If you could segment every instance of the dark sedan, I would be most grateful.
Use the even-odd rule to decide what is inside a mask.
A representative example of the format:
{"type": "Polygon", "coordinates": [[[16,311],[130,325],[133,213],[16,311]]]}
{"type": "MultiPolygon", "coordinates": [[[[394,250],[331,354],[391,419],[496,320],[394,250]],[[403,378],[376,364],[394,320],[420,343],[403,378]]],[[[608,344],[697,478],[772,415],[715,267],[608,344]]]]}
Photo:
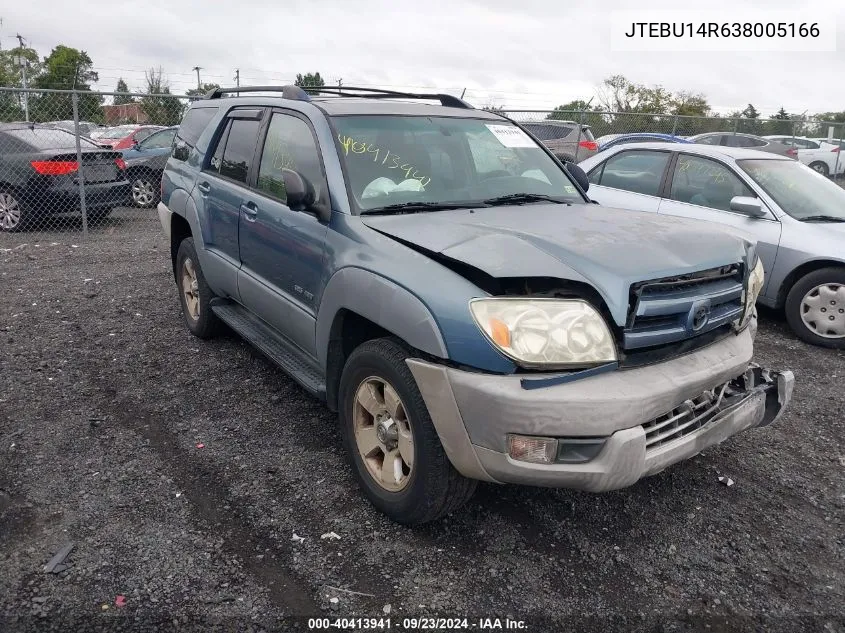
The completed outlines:
{"type": "Polygon", "coordinates": [[[95,221],[106,217],[114,207],[126,203],[129,193],[129,185],[125,176],[125,164],[120,152],[105,149],[86,139],[80,139],[82,158],[81,167],[77,157],[75,136],[67,131],[51,126],[27,123],[0,124],[0,231],[17,231],[44,221],[48,217],[80,213],[80,167],[85,185],[85,194],[88,217],[95,221]]]}

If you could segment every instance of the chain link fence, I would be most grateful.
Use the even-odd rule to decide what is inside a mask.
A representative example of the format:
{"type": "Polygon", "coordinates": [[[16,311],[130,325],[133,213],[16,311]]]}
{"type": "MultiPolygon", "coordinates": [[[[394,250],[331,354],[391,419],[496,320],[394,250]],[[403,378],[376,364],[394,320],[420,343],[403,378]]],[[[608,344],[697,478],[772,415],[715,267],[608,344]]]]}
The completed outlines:
{"type": "Polygon", "coordinates": [[[158,222],[155,207],[159,196],[161,175],[169,153],[175,131],[191,98],[170,94],[100,93],[88,91],[34,90],[0,88],[0,246],[59,239],[62,235],[105,231],[119,224],[158,222]]]}
{"type": "MultiPolygon", "coordinates": [[[[111,93],[86,91],[0,89],[0,247],[18,240],[12,234],[23,233],[29,241],[57,239],[59,234],[100,231],[119,224],[157,222],[155,207],[159,196],[161,175],[178,125],[192,97],[169,94],[111,93]]],[[[845,123],[800,119],[759,119],[581,111],[504,111],[505,115],[525,125],[563,159],[581,161],[617,135],[637,133],[663,134],[689,138],[709,134],[709,143],[753,147],[759,142],[747,136],[776,136],[779,142],[792,149],[791,155],[828,176],[841,180],[845,167],[845,123]]]]}
{"type": "MultiPolygon", "coordinates": [[[[632,134],[655,134],[675,136],[709,144],[760,149],[764,144],[758,137],[774,137],[767,140],[786,147],[767,148],[783,151],[825,175],[841,181],[845,172],[845,123],[793,118],[777,119],[684,116],[680,115],[658,115],[622,112],[513,110],[501,112],[506,116],[524,125],[560,157],[570,161],[578,162],[596,153],[600,147],[613,140],[621,141],[618,136],[632,134]]],[[[631,142],[650,139],[630,138],[631,142]]]]}

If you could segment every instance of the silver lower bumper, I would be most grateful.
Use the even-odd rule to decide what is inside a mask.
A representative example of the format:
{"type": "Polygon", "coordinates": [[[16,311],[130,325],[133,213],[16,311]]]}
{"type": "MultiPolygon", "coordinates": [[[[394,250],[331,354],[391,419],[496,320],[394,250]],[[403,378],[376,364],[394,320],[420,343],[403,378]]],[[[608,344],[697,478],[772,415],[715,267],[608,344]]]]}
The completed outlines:
{"type": "Polygon", "coordinates": [[[750,333],[746,342],[742,335],[679,359],[645,368],[612,372],[542,389],[522,389],[512,376],[495,376],[465,372],[418,360],[408,361],[446,452],[455,467],[465,476],[488,481],[571,488],[600,491],[622,488],[692,456],[744,430],[776,422],[791,399],[795,379],[790,371],[772,372],[750,364],[750,333]],[[588,462],[541,464],[517,461],[507,455],[506,438],[509,433],[559,438],[576,437],[606,438],[600,453],[588,462]],[[699,426],[669,440],[655,443],[648,424],[690,399],[729,382],[728,397],[719,400],[699,426]]]}

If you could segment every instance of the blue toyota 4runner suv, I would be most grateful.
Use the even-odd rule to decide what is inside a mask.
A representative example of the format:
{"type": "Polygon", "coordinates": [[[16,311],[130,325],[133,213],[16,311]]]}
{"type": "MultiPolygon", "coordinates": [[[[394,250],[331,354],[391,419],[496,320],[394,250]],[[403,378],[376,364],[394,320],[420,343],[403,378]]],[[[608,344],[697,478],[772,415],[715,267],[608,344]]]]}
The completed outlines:
{"type": "Polygon", "coordinates": [[[743,430],[768,425],[779,417],[793,394],[792,372],[772,372],[751,363],[756,322],[755,301],[764,276],[753,245],[708,223],[604,208],[588,201],[586,175],[575,166],[563,165],[518,124],[447,95],[413,95],[362,89],[321,89],[319,96],[291,86],[216,90],[191,105],[178,131],[163,176],[159,216],[171,244],[172,263],[187,326],[197,337],[211,337],[225,322],[337,413],[344,443],[358,481],[372,504],[398,522],[413,524],[434,519],[466,503],[479,480],[604,491],[628,486],[743,430]]]}

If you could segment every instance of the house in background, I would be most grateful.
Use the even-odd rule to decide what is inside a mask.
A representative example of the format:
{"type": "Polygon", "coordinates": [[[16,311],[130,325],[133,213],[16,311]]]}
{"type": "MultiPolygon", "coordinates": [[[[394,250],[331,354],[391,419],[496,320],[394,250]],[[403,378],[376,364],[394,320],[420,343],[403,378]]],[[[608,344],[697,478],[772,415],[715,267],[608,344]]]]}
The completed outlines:
{"type": "Polygon", "coordinates": [[[105,119],[104,124],[108,126],[129,123],[145,124],[149,122],[149,118],[142,108],[140,103],[128,103],[130,104],[110,105],[102,105],[105,119]]]}

